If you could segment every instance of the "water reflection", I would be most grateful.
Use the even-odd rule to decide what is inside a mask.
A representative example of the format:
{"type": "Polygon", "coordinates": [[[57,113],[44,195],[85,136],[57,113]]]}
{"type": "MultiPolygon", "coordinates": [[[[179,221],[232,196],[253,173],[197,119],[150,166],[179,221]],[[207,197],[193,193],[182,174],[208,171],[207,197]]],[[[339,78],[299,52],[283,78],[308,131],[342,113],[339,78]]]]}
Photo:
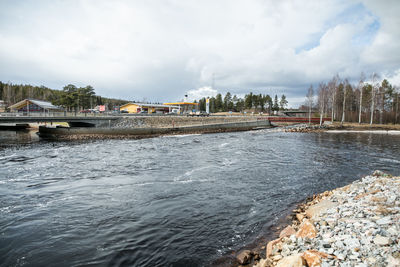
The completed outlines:
{"type": "Polygon", "coordinates": [[[39,141],[39,138],[37,134],[36,135],[37,130],[25,130],[13,131],[9,130],[11,131],[0,131],[0,149],[4,148],[5,147],[11,147],[17,145],[34,143],[39,141]]]}

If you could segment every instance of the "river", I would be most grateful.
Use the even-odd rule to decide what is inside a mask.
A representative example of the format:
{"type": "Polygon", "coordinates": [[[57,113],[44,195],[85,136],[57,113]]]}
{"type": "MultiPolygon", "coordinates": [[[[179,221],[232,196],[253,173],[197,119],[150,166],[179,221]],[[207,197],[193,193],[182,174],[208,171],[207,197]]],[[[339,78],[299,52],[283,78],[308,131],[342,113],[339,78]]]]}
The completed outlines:
{"type": "Polygon", "coordinates": [[[345,185],[377,169],[400,175],[400,136],[362,133],[341,134],[325,133],[289,133],[261,130],[245,132],[196,135],[168,136],[138,140],[102,140],[79,142],[43,142],[30,133],[0,132],[0,266],[206,266],[218,259],[254,241],[281,218],[284,211],[313,194],[345,185]]]}

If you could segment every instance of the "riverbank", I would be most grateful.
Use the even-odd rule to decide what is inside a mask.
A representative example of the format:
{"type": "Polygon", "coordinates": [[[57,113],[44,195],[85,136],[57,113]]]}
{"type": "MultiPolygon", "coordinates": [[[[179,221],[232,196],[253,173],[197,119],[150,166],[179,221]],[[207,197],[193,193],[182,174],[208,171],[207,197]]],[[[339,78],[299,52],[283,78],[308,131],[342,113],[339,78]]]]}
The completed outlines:
{"type": "Polygon", "coordinates": [[[400,266],[400,177],[395,177],[376,170],[374,173],[343,187],[314,196],[312,200],[299,206],[293,213],[293,223],[280,232],[279,238],[271,241],[266,244],[265,258],[260,259],[260,255],[255,255],[250,251],[243,251],[236,256],[240,264],[247,264],[254,260],[254,267],[286,266],[400,266]]]}
{"type": "Polygon", "coordinates": [[[324,124],[321,126],[317,124],[302,124],[286,125],[282,125],[276,129],[278,131],[291,132],[320,132],[343,133],[369,133],[392,134],[400,134],[400,125],[386,125],[374,124],[372,125],[368,124],[346,123],[342,124],[339,122],[335,122],[331,124],[324,124]]]}

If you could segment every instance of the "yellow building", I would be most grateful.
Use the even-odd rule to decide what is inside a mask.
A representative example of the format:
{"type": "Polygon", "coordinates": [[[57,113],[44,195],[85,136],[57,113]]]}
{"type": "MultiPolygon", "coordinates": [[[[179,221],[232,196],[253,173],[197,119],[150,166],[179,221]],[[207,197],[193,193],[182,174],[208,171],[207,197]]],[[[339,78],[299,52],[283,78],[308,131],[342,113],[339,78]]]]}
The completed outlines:
{"type": "Polygon", "coordinates": [[[178,107],[181,114],[183,113],[187,113],[193,111],[197,111],[198,109],[198,103],[190,102],[176,102],[172,103],[164,103],[164,105],[171,106],[176,106],[178,107]]]}
{"type": "Polygon", "coordinates": [[[120,112],[135,113],[149,113],[147,114],[155,113],[159,113],[161,114],[171,112],[172,109],[179,109],[179,107],[178,106],[166,105],[155,104],[135,103],[129,103],[125,104],[120,107],[120,112]]]}

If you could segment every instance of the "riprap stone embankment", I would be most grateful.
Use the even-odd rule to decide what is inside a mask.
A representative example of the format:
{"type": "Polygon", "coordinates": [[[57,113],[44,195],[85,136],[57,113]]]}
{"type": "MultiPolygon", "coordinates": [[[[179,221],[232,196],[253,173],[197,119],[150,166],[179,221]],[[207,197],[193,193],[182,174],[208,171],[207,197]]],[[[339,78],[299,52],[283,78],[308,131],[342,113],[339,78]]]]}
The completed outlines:
{"type": "Polygon", "coordinates": [[[258,119],[254,116],[221,116],[199,117],[173,116],[125,116],[121,118],[114,122],[113,128],[121,128],[154,127],[179,127],[186,126],[203,125],[221,123],[231,123],[236,122],[253,121],[258,119]]]}
{"type": "Polygon", "coordinates": [[[291,266],[295,267],[306,266],[355,266],[359,267],[370,266],[400,266],[400,177],[395,177],[376,170],[372,175],[367,176],[344,187],[323,193],[317,196],[310,202],[300,206],[295,211],[293,224],[285,228],[280,234],[279,238],[268,243],[266,247],[266,258],[259,260],[254,266],[258,267],[273,266],[286,267],[291,266]]]}

